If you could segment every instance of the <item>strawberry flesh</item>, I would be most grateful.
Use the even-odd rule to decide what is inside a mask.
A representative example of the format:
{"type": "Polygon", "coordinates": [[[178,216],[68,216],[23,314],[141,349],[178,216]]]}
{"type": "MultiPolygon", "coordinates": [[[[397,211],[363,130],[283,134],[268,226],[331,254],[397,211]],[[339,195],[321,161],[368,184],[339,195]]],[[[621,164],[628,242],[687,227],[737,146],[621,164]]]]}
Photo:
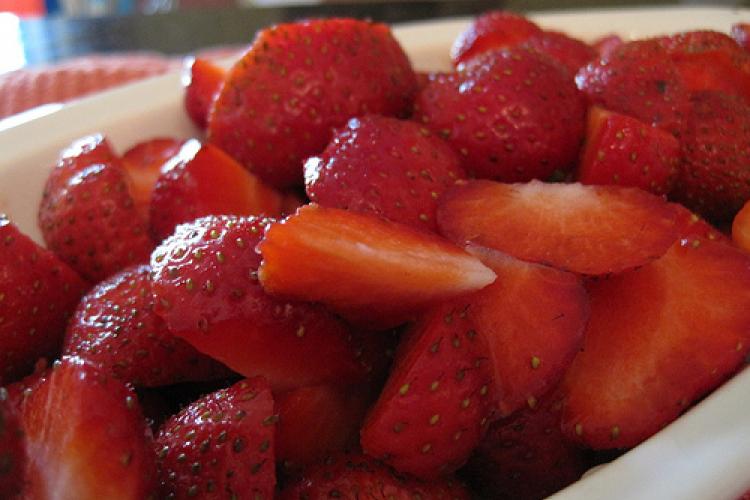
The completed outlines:
{"type": "Polygon", "coordinates": [[[185,89],[185,98],[184,103],[186,111],[191,120],[202,130],[207,129],[208,115],[226,77],[226,70],[206,59],[200,58],[195,58],[184,71],[183,82],[185,89]]]}
{"type": "Polygon", "coordinates": [[[153,191],[157,180],[161,174],[163,165],[180,151],[183,141],[172,138],[154,138],[134,145],[122,155],[122,161],[130,180],[129,189],[137,209],[144,219],[148,219],[149,208],[153,191]]]}
{"type": "Polygon", "coordinates": [[[543,32],[536,24],[521,15],[506,11],[497,11],[487,12],[477,17],[466,30],[461,33],[454,43],[451,49],[451,57],[455,65],[464,62],[486,51],[505,47],[514,46],[526,40],[531,36],[543,32]]]}

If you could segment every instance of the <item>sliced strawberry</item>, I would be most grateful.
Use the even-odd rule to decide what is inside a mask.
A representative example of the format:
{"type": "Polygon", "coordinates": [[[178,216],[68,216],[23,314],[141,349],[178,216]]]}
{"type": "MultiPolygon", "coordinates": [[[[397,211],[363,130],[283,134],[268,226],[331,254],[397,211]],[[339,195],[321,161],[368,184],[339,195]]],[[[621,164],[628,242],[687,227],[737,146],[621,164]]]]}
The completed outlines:
{"type": "Polygon", "coordinates": [[[371,401],[366,389],[359,387],[346,391],[339,387],[331,386],[310,386],[296,389],[275,395],[276,412],[279,416],[276,438],[276,457],[286,471],[293,471],[302,466],[307,466],[322,460],[333,453],[353,449],[358,446],[360,426],[371,401]]]}
{"type": "Polygon", "coordinates": [[[264,258],[258,274],[265,290],[274,295],[323,303],[361,323],[376,324],[381,327],[397,325],[421,308],[483,287],[494,281],[494,273],[464,251],[435,236],[371,216],[312,204],[304,207],[281,223],[272,225],[257,248],[264,258]]]}
{"type": "Polygon", "coordinates": [[[42,248],[20,232],[17,227],[4,216],[0,214],[0,275],[2,279],[0,286],[0,385],[13,381],[30,373],[39,357],[53,358],[59,353],[66,324],[85,288],[85,284],[77,274],[52,253],[42,248]]]}
{"type": "Polygon", "coordinates": [[[165,163],[179,152],[183,142],[173,138],[154,138],[137,144],[133,146],[123,154],[122,161],[130,179],[129,189],[136,207],[143,218],[148,219],[152,193],[165,163]]]}
{"type": "Polygon", "coordinates": [[[589,62],[597,57],[597,50],[593,47],[582,41],[561,32],[544,30],[540,33],[533,34],[519,45],[534,49],[562,64],[569,71],[571,75],[575,75],[578,70],[589,62]]]}
{"type": "Polygon", "coordinates": [[[656,194],[668,194],[676,181],[680,159],[680,143],[670,132],[649,125],[632,117],[593,106],[589,111],[585,145],[582,152],[577,174],[579,182],[586,184],[614,184],[641,188],[656,194]]]}
{"type": "Polygon", "coordinates": [[[662,258],[634,271],[589,284],[592,312],[581,353],[576,357],[564,381],[565,403],[562,429],[568,437],[596,449],[621,448],[635,446],[673,420],[690,405],[741,367],[750,346],[750,257],[728,245],[707,240],[677,242],[662,258]]]}
{"type": "Polygon", "coordinates": [[[23,485],[23,473],[26,463],[25,441],[24,433],[19,420],[17,408],[8,400],[8,395],[6,389],[0,388],[0,497],[8,499],[15,498],[20,492],[23,485]]]}
{"type": "Polygon", "coordinates": [[[474,246],[470,251],[476,255],[497,274],[498,278],[495,282],[472,296],[469,315],[475,327],[487,344],[494,377],[500,415],[505,416],[527,405],[534,406],[538,398],[557,385],[580,347],[589,314],[588,298],[580,278],[574,274],[548,267],[524,262],[496,251],[474,246]]]}
{"type": "Polygon", "coordinates": [[[300,481],[285,488],[279,496],[280,500],[297,500],[337,498],[345,500],[367,499],[376,500],[408,500],[419,499],[442,500],[467,500],[472,497],[465,486],[452,479],[446,478],[425,482],[396,473],[386,466],[366,455],[337,455],[316,466],[308,468],[300,481]]]}
{"type": "Polygon", "coordinates": [[[580,184],[547,184],[536,181],[526,184],[504,184],[485,181],[471,181],[448,191],[441,200],[438,210],[438,224],[442,233],[459,245],[468,242],[502,251],[517,258],[583,274],[596,275],[618,272],[639,266],[662,255],[676,239],[675,209],[662,199],[638,189],[609,186],[584,186],[580,184]]]}
{"type": "Polygon", "coordinates": [[[26,478],[28,498],[92,499],[96,498],[141,500],[156,492],[156,471],[151,434],[147,427],[134,392],[121,382],[108,377],[97,369],[77,358],[66,357],[54,366],[45,380],[36,386],[26,399],[23,408],[23,424],[26,431],[28,464],[26,478]]]}
{"type": "Polygon", "coordinates": [[[254,249],[270,220],[265,219],[222,216],[199,219],[192,223],[178,226],[176,232],[156,249],[152,257],[153,280],[152,288],[156,302],[156,312],[162,316],[173,333],[185,339],[197,349],[213,357],[245,376],[261,375],[267,378],[275,391],[317,384],[345,384],[361,382],[368,376],[368,367],[361,362],[359,336],[353,336],[343,323],[319,306],[281,301],[266,295],[257,280],[257,269],[260,258],[254,249]]]}
{"type": "Polygon", "coordinates": [[[150,210],[150,219],[152,231],[156,239],[160,241],[169,236],[178,224],[191,221],[199,217],[210,215],[256,215],[277,216],[281,214],[283,199],[281,194],[263,183],[220,149],[210,144],[202,144],[194,139],[186,142],[177,155],[166,164],[156,184],[150,210]]]}
{"type": "Polygon", "coordinates": [[[129,177],[119,158],[115,156],[106,140],[100,134],[79,140],[64,152],[60,161],[48,177],[39,211],[39,225],[48,247],[64,261],[89,281],[98,281],[131,264],[146,262],[153,245],[148,235],[145,219],[140,216],[129,190],[129,177]]]}
{"type": "Polygon", "coordinates": [[[188,115],[195,125],[204,130],[207,125],[209,113],[214,101],[218,95],[226,77],[226,70],[208,60],[199,57],[189,61],[183,72],[183,85],[185,89],[184,105],[188,115]]]}
{"type": "Polygon", "coordinates": [[[750,201],[743,206],[743,207],[736,215],[733,221],[731,231],[731,239],[738,247],[750,253],[750,201]]]}
{"type": "Polygon", "coordinates": [[[209,140],[227,152],[264,181],[276,187],[288,187],[302,184],[302,162],[308,157],[319,153],[330,140],[332,128],[342,126],[353,116],[371,113],[398,116],[408,112],[417,87],[417,81],[408,59],[386,25],[350,19],[325,19],[278,25],[259,32],[249,50],[230,71],[209,115],[208,126],[209,140]]]}
{"type": "Polygon", "coordinates": [[[524,16],[507,11],[498,11],[485,12],[475,19],[456,39],[451,49],[451,57],[455,64],[465,62],[478,55],[489,50],[514,46],[543,30],[524,16]]]}
{"type": "Polygon", "coordinates": [[[672,205],[677,212],[678,238],[691,240],[698,239],[705,239],[727,243],[731,243],[734,239],[734,233],[731,239],[725,234],[695,213],[681,205],[676,203],[672,205]]]}
{"type": "Polygon", "coordinates": [[[527,408],[492,424],[466,468],[466,474],[483,494],[482,498],[490,498],[500,500],[539,499],[545,498],[580,478],[587,468],[588,462],[582,451],[566,439],[560,430],[561,412],[562,406],[558,391],[544,396],[533,408],[527,408]]]}
{"type": "Polygon", "coordinates": [[[151,269],[147,264],[124,270],[96,286],[83,298],[67,330],[63,354],[75,355],[98,366],[106,373],[113,377],[135,385],[149,387],[174,384],[179,382],[208,380],[227,376],[230,372],[218,363],[198,352],[188,344],[170,333],[162,319],[154,313],[154,301],[151,291],[150,275],[151,269]]]}
{"type": "Polygon", "coordinates": [[[209,394],[188,406],[164,424],[156,439],[162,498],[184,499],[196,497],[210,499],[247,497],[272,499],[276,482],[274,433],[278,416],[274,414],[274,404],[270,389],[261,377],[241,381],[229,388],[209,394]]]}
{"type": "Polygon", "coordinates": [[[750,49],[750,24],[746,23],[734,23],[731,28],[730,34],[734,41],[740,46],[746,50],[750,49]]]}
{"type": "Polygon", "coordinates": [[[427,129],[415,123],[374,115],[351,119],[346,128],[339,130],[321,156],[308,159],[305,165],[306,190],[310,200],[324,206],[375,214],[416,228],[436,231],[435,213],[438,197],[457,179],[465,178],[465,174],[455,153],[441,140],[431,135],[427,129]]]}
{"type": "Polygon", "coordinates": [[[365,453],[383,460],[399,471],[426,478],[432,478],[455,471],[464,464],[486,430],[492,413],[492,396],[494,389],[486,345],[468,317],[469,302],[457,301],[437,306],[428,312],[406,333],[398,352],[389,378],[377,402],[369,412],[361,432],[361,443],[365,453]]]}
{"type": "Polygon", "coordinates": [[[566,70],[531,48],[516,47],[481,54],[465,65],[459,72],[434,77],[416,98],[414,118],[437,135],[445,139],[462,160],[462,164],[469,176],[501,180],[507,182],[523,182],[534,178],[545,179],[558,169],[567,171],[576,161],[583,136],[585,120],[585,101],[566,70]]]}

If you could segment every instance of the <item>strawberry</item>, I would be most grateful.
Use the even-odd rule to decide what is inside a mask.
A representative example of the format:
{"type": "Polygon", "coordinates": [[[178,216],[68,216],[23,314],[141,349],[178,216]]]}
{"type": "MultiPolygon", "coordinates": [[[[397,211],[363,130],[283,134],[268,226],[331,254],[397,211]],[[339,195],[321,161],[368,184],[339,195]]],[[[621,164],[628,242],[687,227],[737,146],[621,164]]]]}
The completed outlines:
{"type": "Polygon", "coordinates": [[[85,284],[77,274],[52,253],[40,247],[20,231],[7,217],[0,215],[0,275],[2,279],[0,286],[0,385],[13,381],[31,372],[37,359],[41,357],[53,358],[58,354],[67,322],[85,288],[85,284]]]}
{"type": "Polygon", "coordinates": [[[28,460],[26,471],[26,497],[31,498],[87,499],[143,499],[154,493],[156,485],[156,471],[151,434],[147,427],[134,392],[119,381],[110,378],[101,371],[77,358],[65,357],[53,367],[45,379],[36,386],[24,402],[22,420],[26,433],[26,449],[28,460]]]}
{"type": "Polygon", "coordinates": [[[365,453],[383,460],[401,472],[425,478],[433,478],[455,471],[464,464],[486,430],[492,413],[492,394],[494,389],[488,355],[482,336],[478,334],[467,314],[468,302],[457,301],[443,304],[431,309],[406,333],[397,353],[389,378],[378,400],[368,413],[361,432],[361,443],[365,453]]]}
{"type": "Polygon", "coordinates": [[[496,251],[474,246],[470,251],[482,259],[499,276],[495,282],[472,296],[469,315],[475,327],[487,343],[495,384],[499,414],[505,416],[527,405],[533,407],[539,398],[558,383],[581,345],[589,313],[588,298],[580,278],[576,275],[548,267],[524,262],[496,251]]]}
{"type": "Polygon", "coordinates": [[[167,163],[156,183],[150,209],[150,219],[152,231],[156,239],[160,241],[170,235],[178,224],[208,215],[259,215],[276,216],[281,214],[283,202],[282,195],[264,184],[224,152],[210,144],[202,144],[194,138],[185,143],[176,156],[167,163]]]}
{"type": "Polygon", "coordinates": [[[20,492],[23,485],[23,473],[26,463],[25,442],[24,433],[18,418],[18,411],[8,400],[8,395],[6,389],[0,388],[0,497],[8,499],[13,498],[20,492]]]}
{"type": "Polygon", "coordinates": [[[466,61],[484,52],[495,49],[514,46],[526,40],[531,36],[542,32],[541,28],[524,16],[507,11],[496,10],[487,12],[477,17],[456,39],[451,49],[451,57],[455,65],[466,61]]]}
{"type": "Polygon", "coordinates": [[[592,45],[596,50],[601,58],[607,58],[620,46],[625,43],[619,35],[613,33],[601,37],[592,42],[592,45]]]}
{"type": "Polygon", "coordinates": [[[308,385],[354,383],[367,379],[368,367],[362,362],[359,337],[353,336],[343,323],[319,306],[301,303],[289,303],[267,296],[257,281],[257,269],[260,258],[254,249],[264,232],[264,228],[270,221],[266,219],[225,216],[213,216],[178,226],[176,232],[156,249],[152,257],[153,280],[152,289],[156,301],[155,311],[165,319],[168,329],[200,351],[213,357],[239,373],[248,376],[263,375],[275,390],[284,390],[308,385]]]}
{"type": "Polygon", "coordinates": [[[197,497],[206,499],[243,498],[273,499],[275,484],[275,457],[274,432],[278,416],[274,414],[274,402],[268,385],[261,377],[241,381],[230,387],[207,395],[191,404],[165,423],[156,439],[162,498],[182,499],[197,497]]]}
{"type": "Polygon", "coordinates": [[[208,139],[234,157],[264,181],[276,187],[287,187],[302,184],[302,160],[322,151],[331,138],[331,129],[343,125],[353,116],[369,113],[403,115],[408,111],[417,87],[416,77],[404,52],[386,25],[349,19],[326,19],[278,25],[259,32],[249,50],[230,70],[208,119],[208,139]]]}
{"type": "Polygon", "coordinates": [[[750,46],[750,24],[746,23],[734,23],[731,28],[730,34],[733,40],[741,47],[747,51],[750,46]]]}
{"type": "Polygon", "coordinates": [[[581,353],[576,357],[563,382],[565,401],[562,424],[566,436],[596,449],[625,448],[634,446],[664,427],[699,398],[717,386],[741,367],[750,346],[750,311],[747,306],[750,295],[750,257],[728,245],[707,240],[696,239],[677,242],[663,257],[639,269],[589,284],[592,312],[581,353]]]}
{"type": "Polygon", "coordinates": [[[575,75],[578,70],[589,62],[597,57],[597,51],[591,46],[580,40],[573,38],[566,34],[561,32],[545,30],[539,33],[534,34],[519,45],[531,48],[551,58],[562,65],[569,71],[571,75],[575,75]]]}
{"type": "Polygon", "coordinates": [[[360,426],[371,401],[369,395],[359,386],[346,391],[339,387],[327,385],[303,387],[275,395],[276,412],[279,416],[276,438],[276,451],[277,461],[281,463],[285,471],[293,471],[302,466],[306,466],[322,460],[332,453],[358,447],[360,426]]]}
{"type": "Polygon", "coordinates": [[[153,190],[161,173],[162,167],[167,161],[179,152],[183,142],[173,138],[154,138],[134,145],[122,155],[122,161],[130,179],[129,189],[136,207],[143,218],[147,219],[153,190]]]}
{"type": "Polygon", "coordinates": [[[656,127],[652,127],[632,117],[593,106],[589,111],[585,145],[582,151],[577,173],[578,181],[584,184],[617,184],[625,186],[637,187],[656,194],[666,194],[671,190],[676,180],[680,158],[680,143],[671,133],[656,127]]]}
{"type": "Polygon", "coordinates": [[[92,289],[81,301],[67,329],[63,354],[75,355],[97,366],[110,376],[136,385],[149,387],[172,384],[184,381],[196,381],[213,379],[228,375],[228,369],[199,353],[188,344],[170,333],[162,319],[154,313],[154,300],[151,293],[150,270],[148,264],[129,268],[109,278],[92,289]]]}
{"type": "Polygon", "coordinates": [[[734,218],[731,229],[731,238],[736,246],[750,253],[750,202],[747,202],[734,218]]]}
{"type": "Polygon", "coordinates": [[[673,203],[673,207],[677,212],[677,216],[678,238],[692,240],[697,239],[706,239],[730,244],[735,239],[733,234],[731,240],[726,235],[695,213],[679,204],[673,203]]]}
{"type": "Polygon", "coordinates": [[[264,259],[258,271],[260,282],[268,293],[294,299],[325,303],[350,319],[377,329],[400,324],[421,309],[446,299],[482,288],[494,280],[494,274],[477,259],[438,237],[368,215],[310,204],[304,207],[281,223],[271,225],[258,248],[264,259]]]}
{"type": "Polygon", "coordinates": [[[208,122],[208,115],[226,77],[226,70],[206,59],[198,57],[188,61],[183,71],[182,83],[185,88],[184,106],[189,117],[200,129],[205,130],[208,122]]]}
{"type": "Polygon", "coordinates": [[[436,231],[435,214],[438,197],[457,179],[466,178],[456,154],[442,141],[430,135],[429,131],[415,123],[374,115],[351,119],[346,128],[339,130],[321,156],[308,159],[305,165],[306,190],[310,200],[324,206],[375,214],[420,229],[436,231]]]}
{"type": "Polygon", "coordinates": [[[730,220],[750,197],[750,151],[747,146],[750,142],[750,106],[739,98],[715,92],[703,92],[694,95],[688,117],[686,130],[681,139],[682,154],[684,160],[677,184],[672,194],[674,198],[701,215],[718,222],[730,220]]]}
{"type": "Polygon", "coordinates": [[[499,500],[538,499],[545,498],[580,478],[589,464],[582,452],[565,438],[560,430],[561,412],[562,406],[558,391],[544,396],[533,408],[527,408],[492,424],[487,434],[478,447],[467,466],[465,475],[473,480],[483,494],[482,498],[491,498],[499,500]]]}
{"type": "Polygon", "coordinates": [[[523,260],[549,265],[564,270],[591,275],[614,273],[639,266],[662,255],[676,239],[675,209],[661,198],[637,189],[612,186],[586,186],[579,184],[548,184],[536,181],[525,184],[504,184],[487,181],[469,181],[448,191],[441,200],[438,210],[438,225],[442,233],[458,244],[469,242],[501,251],[523,260]]]}
{"type": "Polygon", "coordinates": [[[419,499],[442,500],[468,500],[470,496],[469,491],[463,485],[452,479],[446,478],[425,482],[396,473],[386,466],[371,458],[364,455],[354,454],[349,455],[339,454],[316,466],[308,468],[300,481],[285,488],[279,496],[279,500],[320,500],[334,498],[345,500],[371,499],[376,500],[410,500],[419,499]]]}
{"type": "Polygon", "coordinates": [[[415,102],[415,119],[447,141],[460,156],[464,167],[470,176],[513,182],[525,181],[535,178],[546,179],[557,169],[566,170],[575,162],[583,135],[585,116],[585,101],[567,72],[544,56],[530,49],[520,47],[484,53],[473,59],[456,73],[436,76],[420,93],[415,102]]]}
{"type": "Polygon", "coordinates": [[[129,177],[120,159],[115,156],[106,140],[100,134],[77,140],[64,152],[58,164],[47,179],[38,215],[40,228],[47,246],[64,261],[89,281],[98,281],[129,265],[146,261],[153,245],[148,236],[146,222],[139,214],[129,190],[129,177]]]}

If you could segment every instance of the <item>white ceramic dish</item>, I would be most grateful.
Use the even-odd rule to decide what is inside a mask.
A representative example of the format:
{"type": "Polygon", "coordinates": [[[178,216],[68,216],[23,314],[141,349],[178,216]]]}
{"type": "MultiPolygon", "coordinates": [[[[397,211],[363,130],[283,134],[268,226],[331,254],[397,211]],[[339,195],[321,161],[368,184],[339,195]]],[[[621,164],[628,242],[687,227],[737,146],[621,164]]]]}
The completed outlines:
{"type": "MultiPolygon", "coordinates": [[[[745,370],[677,421],[645,443],[554,496],[556,500],[589,499],[630,500],[659,499],[735,499],[750,487],[750,371],[745,370]]],[[[39,241],[40,237],[36,224],[36,212],[44,181],[60,150],[76,138],[94,132],[104,132],[120,151],[137,141],[158,135],[189,137],[197,133],[182,111],[179,75],[172,74],[129,85],[51,110],[45,116],[0,121],[0,213],[5,212],[27,233],[39,241]]],[[[563,30],[586,40],[614,32],[628,39],[688,29],[707,28],[727,31],[734,22],[750,22],[750,9],[690,8],[648,8],[644,9],[559,12],[538,13],[532,17],[545,27],[563,30]]],[[[467,24],[466,18],[397,26],[395,32],[419,70],[449,69],[448,50],[454,38],[467,24]]]]}

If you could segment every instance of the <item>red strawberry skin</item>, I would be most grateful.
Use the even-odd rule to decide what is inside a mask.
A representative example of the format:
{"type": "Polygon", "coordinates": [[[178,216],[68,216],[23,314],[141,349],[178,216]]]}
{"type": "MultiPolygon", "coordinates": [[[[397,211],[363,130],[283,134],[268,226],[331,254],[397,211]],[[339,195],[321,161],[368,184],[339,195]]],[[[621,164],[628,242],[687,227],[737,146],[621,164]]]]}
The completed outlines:
{"type": "Polygon", "coordinates": [[[385,25],[349,19],[328,19],[278,25],[260,32],[247,53],[230,71],[209,116],[208,139],[234,157],[264,181],[276,187],[288,187],[302,184],[302,163],[306,158],[323,150],[331,136],[331,128],[344,125],[349,118],[367,113],[402,116],[409,108],[417,87],[416,77],[405,54],[385,25]]]}
{"type": "Polygon", "coordinates": [[[467,61],[473,57],[490,50],[517,45],[533,35],[543,32],[536,24],[521,15],[506,11],[498,11],[487,12],[477,17],[465,31],[461,33],[454,43],[451,50],[451,56],[455,64],[467,61]]]}
{"type": "Polygon", "coordinates": [[[750,259],[741,251],[723,243],[697,239],[678,242],[661,258],[640,269],[589,284],[592,312],[582,350],[574,361],[562,384],[565,399],[562,426],[567,437],[596,449],[624,448],[636,445],[668,424],[690,405],[740,368],[750,345],[750,312],[746,306],[750,296],[750,259]]]}
{"type": "Polygon", "coordinates": [[[46,378],[33,388],[23,405],[23,424],[26,431],[28,463],[26,474],[26,495],[30,498],[60,498],[71,499],[98,498],[139,500],[154,494],[156,487],[156,471],[153,441],[133,390],[104,374],[94,367],[77,358],[65,357],[51,369],[46,378]]]}
{"type": "Polygon", "coordinates": [[[536,51],[522,48],[514,48],[485,53],[473,59],[456,73],[436,76],[420,93],[415,102],[415,119],[439,136],[444,138],[462,159],[462,164],[469,176],[494,179],[506,182],[524,182],[535,178],[546,179],[557,169],[566,170],[576,161],[583,136],[585,116],[585,101],[566,71],[536,51]]]}
{"type": "Polygon", "coordinates": [[[274,411],[274,403],[268,384],[261,378],[243,380],[228,388],[207,395],[190,405],[166,422],[156,438],[156,446],[161,484],[161,495],[165,498],[185,499],[190,498],[220,499],[248,494],[250,498],[272,499],[275,486],[275,428],[278,418],[274,411]]]}
{"type": "Polygon", "coordinates": [[[580,40],[573,38],[566,34],[561,32],[544,30],[546,31],[530,36],[522,45],[538,51],[546,55],[561,64],[569,71],[571,75],[575,75],[578,70],[592,60],[596,58],[598,52],[593,47],[580,40]]]}
{"type": "Polygon", "coordinates": [[[352,334],[347,326],[320,306],[303,303],[291,303],[268,296],[257,281],[257,273],[260,257],[254,249],[263,235],[269,219],[222,216],[202,218],[192,223],[178,226],[176,232],[156,249],[152,257],[153,280],[152,288],[156,301],[155,311],[164,318],[169,329],[198,349],[246,376],[265,376],[275,391],[317,384],[345,384],[362,382],[370,375],[360,351],[360,337],[352,334]]]}
{"type": "Polygon", "coordinates": [[[59,353],[66,324],[86,286],[78,275],[52,253],[38,246],[4,216],[0,215],[0,274],[2,281],[0,288],[0,373],[0,385],[11,382],[30,373],[39,357],[53,358],[59,353]]]}
{"type": "Polygon", "coordinates": [[[280,500],[320,500],[330,498],[339,498],[345,500],[369,499],[376,500],[411,500],[418,498],[437,500],[467,500],[472,497],[464,485],[454,480],[446,478],[425,482],[399,474],[368,456],[355,454],[349,455],[339,454],[318,465],[308,468],[301,480],[285,488],[279,496],[280,500]]]}
{"type": "Polygon", "coordinates": [[[79,305],[67,329],[63,354],[74,355],[100,367],[106,374],[139,387],[150,387],[173,384],[186,381],[198,381],[216,379],[229,375],[229,370],[197,351],[181,339],[172,335],[161,318],[154,311],[154,301],[151,291],[150,275],[151,269],[147,264],[129,268],[111,277],[98,285],[85,296],[79,305]]]}
{"type": "Polygon", "coordinates": [[[146,221],[140,216],[129,190],[129,179],[120,159],[115,156],[106,140],[101,135],[80,139],[64,152],[60,161],[50,174],[45,187],[39,213],[39,224],[46,244],[51,250],[89,281],[98,281],[131,264],[146,262],[153,245],[148,235],[146,221]]]}
{"type": "Polygon", "coordinates": [[[577,172],[578,181],[584,184],[613,184],[640,188],[655,194],[668,194],[676,182],[680,160],[680,143],[673,135],[666,131],[649,125],[629,116],[605,110],[594,105],[589,111],[586,139],[577,172]]]}
{"type": "Polygon", "coordinates": [[[361,445],[366,454],[384,460],[398,471],[424,478],[433,478],[453,472],[463,465],[486,430],[492,414],[492,396],[494,389],[488,353],[481,337],[468,317],[468,303],[456,301],[437,306],[427,313],[405,334],[396,356],[390,376],[378,400],[368,414],[361,432],[361,445]]]}
{"type": "Polygon", "coordinates": [[[194,58],[184,70],[183,83],[185,87],[185,98],[184,103],[186,112],[190,118],[200,129],[205,130],[208,120],[208,115],[213,103],[221,88],[226,77],[226,70],[206,59],[194,58]]]}
{"type": "Polygon", "coordinates": [[[346,209],[373,214],[420,229],[436,231],[435,213],[438,197],[457,179],[465,178],[465,174],[455,153],[441,140],[431,135],[427,129],[415,123],[374,115],[351,119],[345,128],[339,130],[321,156],[308,159],[305,165],[305,181],[307,194],[311,201],[324,206],[346,209]]]}
{"type": "Polygon", "coordinates": [[[0,389],[0,498],[15,498],[21,490],[23,483],[23,476],[26,460],[24,433],[20,423],[17,410],[8,399],[8,395],[6,389],[0,389]]]}

